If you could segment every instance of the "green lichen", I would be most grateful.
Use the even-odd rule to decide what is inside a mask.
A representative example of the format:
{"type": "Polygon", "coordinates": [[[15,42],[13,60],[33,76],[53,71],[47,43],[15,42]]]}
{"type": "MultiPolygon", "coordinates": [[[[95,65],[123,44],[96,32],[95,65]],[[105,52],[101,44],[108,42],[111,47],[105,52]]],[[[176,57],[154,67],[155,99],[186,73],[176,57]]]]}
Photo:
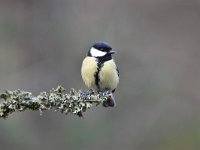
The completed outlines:
{"type": "Polygon", "coordinates": [[[0,94],[0,118],[4,118],[8,117],[8,115],[14,112],[19,112],[27,110],[40,111],[41,115],[45,110],[49,110],[53,109],[62,113],[66,114],[66,115],[70,113],[82,117],[84,112],[92,106],[94,105],[96,106],[103,103],[108,98],[102,93],[97,93],[96,91],[92,90],[91,90],[84,92],[80,90],[76,91],[75,89],[71,89],[67,94],[62,86],[58,86],[56,89],[52,89],[48,92],[42,92],[37,96],[36,97],[32,95],[32,93],[25,91],[19,90],[11,91],[7,90],[3,93],[0,94]]]}

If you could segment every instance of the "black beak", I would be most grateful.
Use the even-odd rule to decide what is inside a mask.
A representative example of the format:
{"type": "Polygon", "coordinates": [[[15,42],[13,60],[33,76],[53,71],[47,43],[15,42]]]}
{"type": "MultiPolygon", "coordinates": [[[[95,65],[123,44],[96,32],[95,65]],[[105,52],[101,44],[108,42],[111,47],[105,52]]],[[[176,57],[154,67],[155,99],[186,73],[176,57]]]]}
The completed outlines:
{"type": "Polygon", "coordinates": [[[109,54],[115,54],[117,52],[113,50],[111,50],[110,49],[109,54]]]}

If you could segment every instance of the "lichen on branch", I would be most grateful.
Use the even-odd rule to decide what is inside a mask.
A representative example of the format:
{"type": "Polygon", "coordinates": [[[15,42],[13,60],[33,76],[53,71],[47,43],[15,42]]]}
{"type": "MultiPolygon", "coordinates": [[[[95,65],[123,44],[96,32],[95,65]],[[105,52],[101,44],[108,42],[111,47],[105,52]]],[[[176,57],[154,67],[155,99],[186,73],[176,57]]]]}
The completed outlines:
{"type": "Polygon", "coordinates": [[[48,92],[42,92],[37,96],[33,96],[31,92],[24,91],[20,90],[11,91],[7,90],[3,93],[0,94],[0,118],[4,118],[8,117],[8,115],[14,112],[19,112],[27,110],[40,111],[41,114],[44,110],[49,110],[54,109],[55,111],[59,111],[62,113],[66,114],[70,113],[82,117],[84,112],[88,109],[93,105],[98,106],[96,105],[102,104],[108,98],[102,93],[97,93],[97,92],[93,90],[89,90],[85,92],[84,92],[80,90],[77,91],[73,89],[70,90],[67,94],[62,86],[58,86],[56,89],[52,89],[48,92]]]}

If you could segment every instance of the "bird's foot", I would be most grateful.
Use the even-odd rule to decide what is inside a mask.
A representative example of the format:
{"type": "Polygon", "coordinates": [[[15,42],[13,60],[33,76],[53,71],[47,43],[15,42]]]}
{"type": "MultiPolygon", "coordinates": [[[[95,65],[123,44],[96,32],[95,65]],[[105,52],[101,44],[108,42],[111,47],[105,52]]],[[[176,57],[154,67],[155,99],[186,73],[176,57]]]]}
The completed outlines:
{"type": "Polygon", "coordinates": [[[107,96],[112,95],[112,92],[108,90],[107,90],[103,92],[103,96],[107,96]]]}

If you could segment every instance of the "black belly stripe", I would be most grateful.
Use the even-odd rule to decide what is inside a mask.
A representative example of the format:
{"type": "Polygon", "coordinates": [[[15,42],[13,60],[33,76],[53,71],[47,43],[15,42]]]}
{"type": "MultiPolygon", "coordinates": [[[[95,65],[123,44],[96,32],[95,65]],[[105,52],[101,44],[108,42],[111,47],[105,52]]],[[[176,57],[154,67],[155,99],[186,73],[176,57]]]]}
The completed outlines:
{"type": "Polygon", "coordinates": [[[95,79],[95,85],[97,86],[97,90],[100,90],[100,84],[99,86],[100,81],[99,72],[100,72],[102,67],[103,67],[103,63],[99,61],[98,60],[97,66],[97,70],[94,75],[95,79]]]}
{"type": "Polygon", "coordinates": [[[99,74],[104,64],[104,62],[108,61],[112,59],[111,55],[107,55],[103,57],[98,57],[97,60],[97,70],[94,75],[95,79],[95,85],[97,86],[97,90],[100,91],[101,89],[99,83],[100,83],[100,79],[99,74]]]}

